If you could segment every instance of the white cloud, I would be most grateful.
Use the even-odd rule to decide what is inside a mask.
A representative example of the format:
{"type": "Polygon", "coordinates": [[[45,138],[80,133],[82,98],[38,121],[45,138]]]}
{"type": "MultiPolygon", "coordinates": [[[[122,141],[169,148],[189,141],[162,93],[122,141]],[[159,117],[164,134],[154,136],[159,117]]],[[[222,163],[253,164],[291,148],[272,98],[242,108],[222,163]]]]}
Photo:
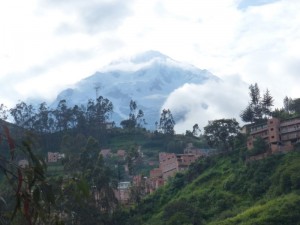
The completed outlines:
{"type": "Polygon", "coordinates": [[[177,133],[185,133],[186,130],[192,130],[193,125],[197,123],[201,129],[208,124],[208,120],[213,120],[225,118],[235,118],[239,120],[239,113],[245,108],[248,103],[248,85],[242,81],[238,76],[231,76],[219,81],[211,80],[202,85],[190,84],[186,84],[172,93],[170,95],[161,109],[170,109],[176,121],[175,129],[177,133]]]}

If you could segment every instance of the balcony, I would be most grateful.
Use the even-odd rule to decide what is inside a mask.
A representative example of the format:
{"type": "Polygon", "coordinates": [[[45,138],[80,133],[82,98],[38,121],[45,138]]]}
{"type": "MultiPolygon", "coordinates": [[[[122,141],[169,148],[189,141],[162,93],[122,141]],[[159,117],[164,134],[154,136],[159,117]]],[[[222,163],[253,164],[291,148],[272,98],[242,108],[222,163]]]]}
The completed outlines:
{"type": "Polygon", "coordinates": [[[257,133],[262,132],[268,129],[268,128],[267,124],[262,125],[256,126],[251,128],[250,133],[250,134],[254,134],[257,133]]]}
{"type": "Polygon", "coordinates": [[[280,125],[282,127],[296,125],[300,125],[300,118],[296,118],[298,119],[293,119],[285,121],[282,121],[280,125]]]}
{"type": "Polygon", "coordinates": [[[295,125],[293,126],[285,127],[281,127],[280,132],[282,134],[284,134],[294,132],[300,131],[300,125],[295,125]]]}

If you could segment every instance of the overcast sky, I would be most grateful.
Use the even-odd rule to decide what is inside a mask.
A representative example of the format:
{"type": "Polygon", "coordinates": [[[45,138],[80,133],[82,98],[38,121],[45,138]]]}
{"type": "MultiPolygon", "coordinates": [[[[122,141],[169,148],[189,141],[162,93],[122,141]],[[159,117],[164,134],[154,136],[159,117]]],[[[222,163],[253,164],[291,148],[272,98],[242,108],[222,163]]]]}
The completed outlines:
{"type": "MultiPolygon", "coordinates": [[[[226,107],[233,106],[237,111],[240,98],[248,95],[247,85],[257,82],[264,92],[267,87],[275,98],[275,105],[281,108],[283,96],[300,97],[299,89],[300,79],[300,0],[155,0],[28,0],[0,1],[0,102],[10,106],[21,100],[38,96],[47,100],[55,99],[59,91],[81,79],[92,74],[113,60],[147,50],[157,50],[176,60],[186,62],[207,70],[224,80],[224,84],[213,94],[211,89],[199,91],[199,88],[186,86],[172,95],[190,95],[188,91],[194,88],[194,92],[216,101],[216,107],[221,108],[227,102],[226,107]]],[[[172,105],[172,96],[165,105],[172,105]]]]}

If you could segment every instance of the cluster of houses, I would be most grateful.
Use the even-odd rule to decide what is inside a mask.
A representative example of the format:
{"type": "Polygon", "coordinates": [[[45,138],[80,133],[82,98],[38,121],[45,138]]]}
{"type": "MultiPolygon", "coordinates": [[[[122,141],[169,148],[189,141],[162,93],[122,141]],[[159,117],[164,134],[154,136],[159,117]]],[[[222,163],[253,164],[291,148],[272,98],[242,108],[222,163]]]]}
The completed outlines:
{"type": "Polygon", "coordinates": [[[215,151],[208,149],[200,149],[195,147],[190,143],[184,150],[184,154],[167,153],[163,152],[159,153],[159,167],[151,170],[149,177],[143,177],[140,175],[134,176],[132,182],[120,182],[116,191],[115,192],[116,198],[121,202],[125,204],[129,203],[131,195],[131,187],[139,188],[141,193],[145,195],[153,192],[157,189],[162,186],[167,182],[169,178],[175,176],[176,173],[186,170],[193,163],[200,157],[205,157],[215,151]]]}
{"type": "MultiPolygon", "coordinates": [[[[265,123],[245,126],[248,129],[241,132],[247,134],[247,146],[248,150],[253,149],[253,145],[256,138],[260,137],[267,143],[269,147],[266,152],[253,158],[258,159],[263,158],[271,154],[288,152],[294,149],[296,144],[300,142],[300,117],[291,119],[281,120],[277,118],[270,118],[265,123]]],[[[145,193],[151,193],[165,184],[169,177],[173,176],[178,172],[186,170],[190,164],[196,161],[200,157],[205,157],[214,152],[213,150],[201,149],[196,148],[191,144],[189,144],[183,154],[167,153],[163,152],[159,153],[159,167],[151,170],[149,177],[145,177],[137,176],[133,177],[132,185],[143,187],[145,193]]],[[[120,201],[126,203],[129,199],[130,195],[130,191],[131,182],[124,182],[119,185],[118,190],[119,195],[117,196],[120,201]]]]}
{"type": "Polygon", "coordinates": [[[102,149],[100,152],[100,156],[101,154],[103,158],[106,158],[114,156],[118,157],[121,160],[125,160],[126,158],[126,151],[121,149],[117,150],[116,154],[113,154],[111,150],[112,149],[102,149]]]}

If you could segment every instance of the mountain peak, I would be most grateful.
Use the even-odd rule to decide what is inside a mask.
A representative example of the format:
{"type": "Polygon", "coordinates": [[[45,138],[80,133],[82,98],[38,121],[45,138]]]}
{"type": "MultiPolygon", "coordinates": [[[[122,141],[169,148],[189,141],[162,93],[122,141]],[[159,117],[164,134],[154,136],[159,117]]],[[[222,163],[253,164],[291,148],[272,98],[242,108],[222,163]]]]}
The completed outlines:
{"type": "Polygon", "coordinates": [[[136,63],[144,63],[148,62],[157,58],[160,59],[164,60],[169,59],[169,57],[165,55],[158,51],[150,50],[139,54],[131,58],[131,62],[136,63]]]}
{"type": "Polygon", "coordinates": [[[106,71],[104,72],[117,70],[128,71],[136,71],[140,69],[148,66],[154,63],[154,62],[165,63],[168,61],[174,61],[174,60],[158,51],[150,50],[135,55],[130,57],[125,58],[121,58],[117,60],[113,61],[108,65],[103,68],[102,71],[106,71]]]}
{"type": "MultiPolygon", "coordinates": [[[[184,63],[179,62],[157,51],[147,51],[131,57],[124,58],[116,61],[100,71],[91,76],[84,79],[76,84],[74,90],[66,90],[59,94],[58,100],[63,98],[72,105],[85,105],[87,99],[95,99],[95,85],[100,86],[99,94],[113,101],[115,113],[111,117],[118,125],[123,119],[127,118],[129,112],[128,103],[133,99],[138,103],[139,107],[147,116],[146,120],[148,129],[155,129],[155,122],[159,117],[161,108],[169,95],[175,90],[187,83],[192,84],[203,84],[210,79],[217,79],[214,75],[209,72],[184,63]]],[[[180,112],[180,116],[184,117],[183,113],[180,112]]]]}

